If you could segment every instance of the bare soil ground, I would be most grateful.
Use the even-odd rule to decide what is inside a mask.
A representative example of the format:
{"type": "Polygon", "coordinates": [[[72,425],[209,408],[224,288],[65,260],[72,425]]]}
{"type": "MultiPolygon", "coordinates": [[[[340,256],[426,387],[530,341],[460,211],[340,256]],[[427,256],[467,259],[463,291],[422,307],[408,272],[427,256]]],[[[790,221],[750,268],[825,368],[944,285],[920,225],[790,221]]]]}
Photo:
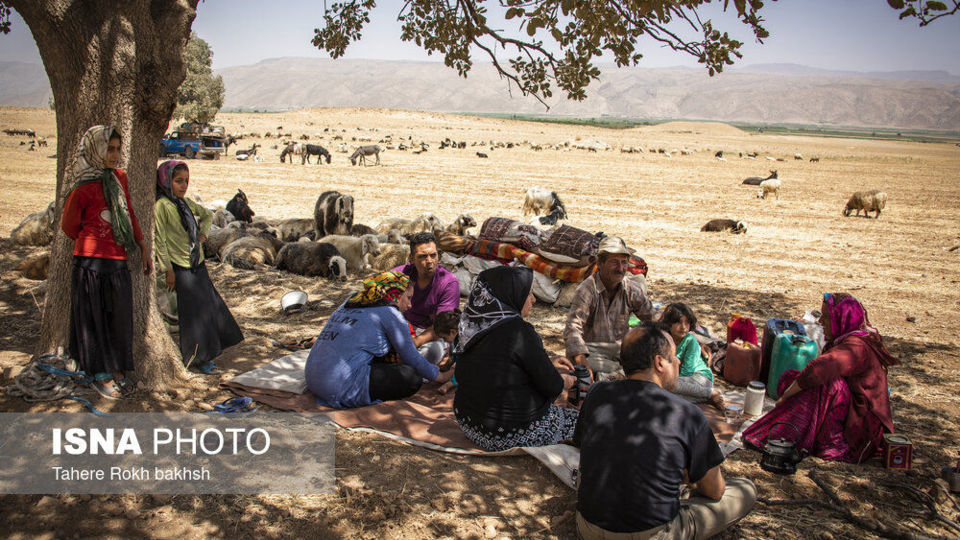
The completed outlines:
{"type": "MultiPolygon", "coordinates": [[[[759,323],[773,316],[795,318],[818,306],[823,291],[853,291],[870,310],[871,320],[903,363],[889,371],[896,427],[914,442],[914,470],[889,472],[873,462],[858,467],[806,458],[796,476],[778,477],[758,469],[758,452],[736,451],[724,464],[725,475],[751,477],[765,499],[827,498],[806,475],[817,470],[856,516],[931,534],[954,536],[958,533],[930,519],[921,503],[890,481],[930,491],[941,466],[950,464],[960,449],[959,250],[948,251],[960,242],[960,148],[946,145],[750,134],[723,124],[677,123],[621,131],[393,110],[327,109],[275,114],[222,114],[217,120],[231,131],[305,134],[334,153],[332,165],[280,164],[276,138],[244,138],[238,147],[262,144],[263,163],[227,159],[191,162],[190,196],[227,200],[241,187],[259,215],[271,218],[311,216],[316,196],[332,188],[356,197],[356,221],[375,226],[383,217],[410,217],[427,210],[448,221],[467,210],[480,220],[493,215],[519,218],[524,188],[535,185],[555,189],[567,205],[571,225],[622,236],[647,259],[653,300],[686,302],[718,334],[732,312],[744,313],[759,323]],[[374,143],[387,136],[431,144],[424,154],[387,149],[380,166],[352,167],[332,137],[339,134],[348,147],[374,143]],[[879,220],[841,216],[841,210],[851,192],[875,188],[888,192],[889,203],[879,220]],[[739,185],[744,176],[763,176],[776,168],[783,183],[779,200],[757,200],[756,188],[739,185]],[[578,140],[603,140],[611,151],[533,149],[527,144],[490,150],[489,141],[548,145],[578,140]],[[719,217],[747,220],[747,235],[699,233],[704,222],[719,217]],[[620,146],[667,149],[673,155],[620,153],[620,146]],[[438,141],[446,138],[488,145],[439,150],[438,141]],[[757,161],[737,157],[749,150],[762,153],[757,161]],[[724,150],[727,162],[714,159],[716,150],[724,150]],[[821,161],[793,160],[796,153],[821,161]]],[[[3,496],[0,511],[5,537],[225,537],[229,536],[382,538],[467,537],[575,537],[574,494],[531,458],[484,459],[441,454],[370,435],[340,431],[337,442],[337,488],[335,494],[312,496],[3,496]]],[[[7,370],[2,385],[30,358],[39,327],[42,285],[21,277],[12,268],[35,249],[15,246],[8,234],[28,213],[39,211],[55,196],[55,121],[50,110],[4,108],[0,128],[32,128],[51,139],[51,148],[29,153],[18,137],[0,136],[0,368],[7,370]]],[[[219,359],[226,379],[284,354],[271,340],[315,336],[338,301],[358,284],[355,278],[342,285],[272,271],[255,273],[212,264],[210,273],[248,338],[219,359]],[[310,310],[286,318],[279,313],[280,294],[299,287],[316,301],[310,310]]],[[[865,537],[871,534],[823,507],[761,505],[724,536],[755,538],[865,537]]],[[[196,410],[199,402],[211,403],[230,397],[215,386],[216,378],[195,376],[187,386],[119,402],[95,402],[99,408],[116,411],[196,410]]],[[[531,319],[551,351],[560,353],[564,311],[538,304],[531,319]]],[[[30,404],[0,395],[1,411],[81,411],[77,403],[30,404]]],[[[947,501],[938,508],[954,521],[960,509],[947,501]]]]}

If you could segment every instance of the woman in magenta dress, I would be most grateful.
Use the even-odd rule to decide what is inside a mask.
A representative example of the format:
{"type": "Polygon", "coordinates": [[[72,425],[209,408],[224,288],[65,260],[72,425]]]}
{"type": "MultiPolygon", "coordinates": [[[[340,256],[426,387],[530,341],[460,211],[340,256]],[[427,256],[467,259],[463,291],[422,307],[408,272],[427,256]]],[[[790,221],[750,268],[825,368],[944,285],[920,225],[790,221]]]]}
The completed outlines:
{"type": "Polygon", "coordinates": [[[859,463],[874,456],[881,447],[883,435],[894,431],[888,391],[887,368],[899,362],[886,350],[878,331],[870,325],[865,308],[855,297],[843,293],[824,294],[821,319],[827,343],[822,354],[800,371],[788,370],[780,378],[777,391],[781,396],[775,408],[744,431],[741,439],[759,449],[764,446],[768,437],[795,440],[798,448],[823,459],[859,463]],[[773,425],[784,421],[798,428],[800,436],[788,425],[773,425]]]}

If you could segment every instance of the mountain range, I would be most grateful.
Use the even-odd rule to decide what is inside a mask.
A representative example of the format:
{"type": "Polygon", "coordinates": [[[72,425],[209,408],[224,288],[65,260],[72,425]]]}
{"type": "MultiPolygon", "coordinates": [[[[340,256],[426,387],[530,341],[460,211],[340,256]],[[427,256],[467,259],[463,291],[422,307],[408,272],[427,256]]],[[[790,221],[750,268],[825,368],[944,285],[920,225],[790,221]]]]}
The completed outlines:
{"type": "MultiPolygon", "coordinates": [[[[224,109],[272,111],[317,107],[369,107],[458,112],[630,118],[639,119],[688,119],[759,123],[791,123],[827,126],[880,127],[960,131],[960,77],[941,71],[859,72],[826,70],[791,64],[767,64],[732,68],[712,78],[701,68],[621,68],[601,66],[601,77],[588,88],[588,98],[581,102],[570,101],[558,94],[548,100],[549,111],[533,97],[525,96],[499,76],[490,63],[476,63],[465,79],[438,62],[324,59],[285,57],[214,70],[223,77],[226,89],[224,109]]],[[[0,105],[46,106],[50,93],[45,73],[41,65],[18,62],[0,62],[0,105]]]]}

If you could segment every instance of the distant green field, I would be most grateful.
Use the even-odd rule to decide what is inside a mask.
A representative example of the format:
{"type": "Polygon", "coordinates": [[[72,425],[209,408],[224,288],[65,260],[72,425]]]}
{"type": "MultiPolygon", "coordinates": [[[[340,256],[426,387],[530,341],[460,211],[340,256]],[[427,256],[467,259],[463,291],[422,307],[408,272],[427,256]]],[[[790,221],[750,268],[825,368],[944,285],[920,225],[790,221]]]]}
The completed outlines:
{"type": "MultiPolygon", "coordinates": [[[[872,128],[837,126],[825,127],[814,125],[792,124],[756,124],[736,122],[721,122],[740,128],[747,132],[761,132],[774,134],[883,140],[898,140],[929,143],[960,143],[960,131],[909,130],[890,128],[872,128]]],[[[626,129],[643,126],[648,126],[686,119],[659,119],[655,120],[611,117],[560,117],[543,115],[506,114],[486,113],[465,113],[466,116],[489,117],[524,121],[589,126],[612,129],[626,129]]]]}

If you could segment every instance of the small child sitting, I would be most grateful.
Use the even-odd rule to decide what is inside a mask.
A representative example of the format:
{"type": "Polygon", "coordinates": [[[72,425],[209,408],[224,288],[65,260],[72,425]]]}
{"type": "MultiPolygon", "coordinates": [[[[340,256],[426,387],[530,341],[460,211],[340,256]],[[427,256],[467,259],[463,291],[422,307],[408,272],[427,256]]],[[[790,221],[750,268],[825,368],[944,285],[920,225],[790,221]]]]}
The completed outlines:
{"type": "Polygon", "coordinates": [[[667,306],[661,315],[660,320],[668,329],[676,345],[676,355],[681,363],[678,383],[673,392],[695,403],[707,401],[722,411],[724,407],[723,396],[719,389],[715,389],[712,371],[702,357],[700,345],[695,336],[690,330],[697,325],[697,319],[689,307],[682,303],[674,303],[667,306]]]}

